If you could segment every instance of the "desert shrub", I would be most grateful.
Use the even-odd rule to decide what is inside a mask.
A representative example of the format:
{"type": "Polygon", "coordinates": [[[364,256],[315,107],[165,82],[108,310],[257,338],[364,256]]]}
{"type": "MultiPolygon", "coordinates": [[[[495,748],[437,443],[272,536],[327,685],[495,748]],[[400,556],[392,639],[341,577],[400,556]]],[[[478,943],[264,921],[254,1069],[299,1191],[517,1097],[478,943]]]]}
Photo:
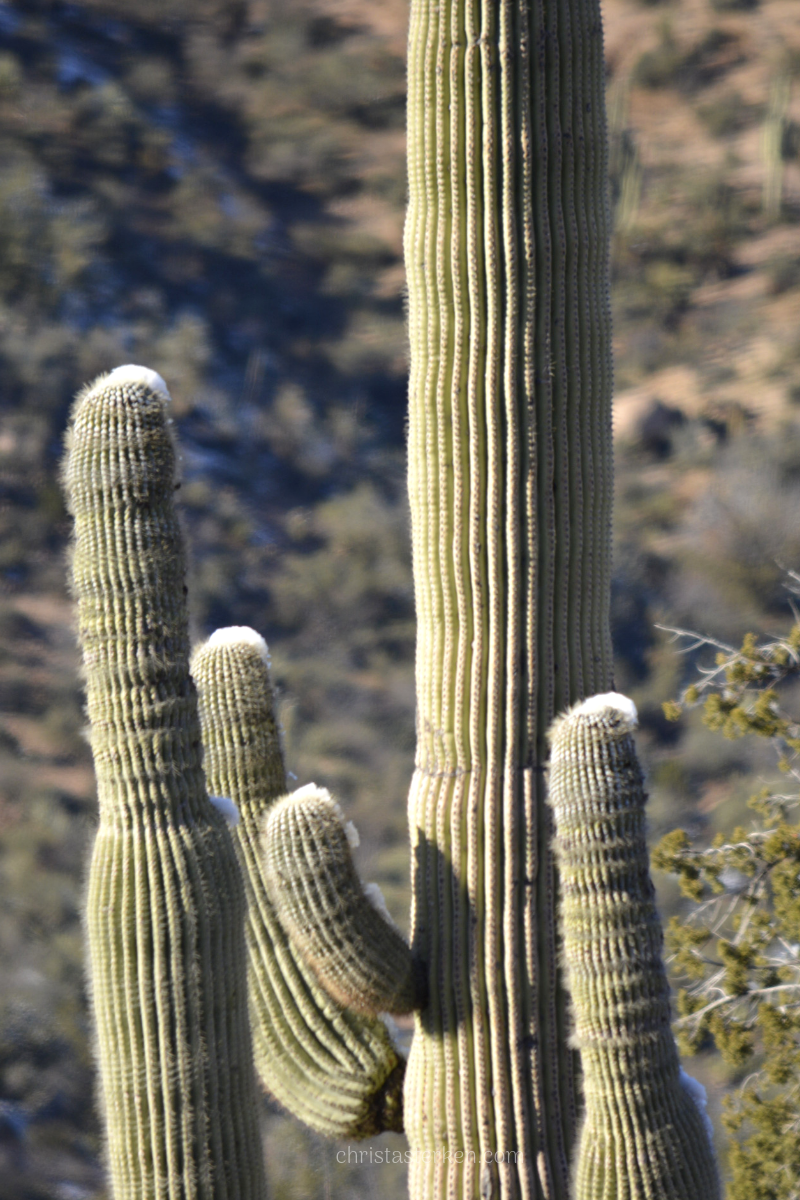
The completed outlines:
{"type": "Polygon", "coordinates": [[[733,1137],[728,1161],[733,1175],[727,1195],[733,1200],[792,1200],[796,1195],[800,1117],[800,907],[800,713],[797,681],[800,670],[800,624],[794,624],[786,637],[767,641],[748,634],[738,648],[695,638],[693,648],[717,648],[714,664],[702,667],[698,680],[683,691],[680,702],[664,706],[672,719],[680,716],[682,707],[702,705],[706,727],[727,739],[760,738],[772,745],[785,780],[780,787],[761,787],[748,801],[756,820],[717,835],[708,847],[698,848],[681,828],[663,838],[652,856],[656,867],[676,874],[690,906],[670,922],[667,939],[675,973],[680,982],[677,1029],[685,1051],[692,1054],[714,1043],[740,1084],[725,1101],[724,1124],[733,1137]]]}

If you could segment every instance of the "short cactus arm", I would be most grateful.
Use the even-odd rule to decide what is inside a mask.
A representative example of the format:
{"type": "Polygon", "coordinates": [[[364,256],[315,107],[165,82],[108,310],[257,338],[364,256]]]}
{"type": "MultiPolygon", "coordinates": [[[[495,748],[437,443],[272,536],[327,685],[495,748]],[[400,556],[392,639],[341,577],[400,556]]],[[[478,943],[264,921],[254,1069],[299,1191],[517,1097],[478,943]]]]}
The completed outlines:
{"type": "Polygon", "coordinates": [[[183,547],[174,509],[175,458],[165,412],[166,389],[159,377],[143,368],[127,367],[100,379],[78,397],[72,417],[64,477],[75,529],[72,577],[76,596],[100,814],[89,874],[86,908],[91,984],[113,1200],[263,1200],[265,1189],[246,995],[245,898],[231,838],[222,815],[208,802],[200,763],[200,733],[195,692],[189,676],[183,547]]]}
{"type": "Polygon", "coordinates": [[[669,988],[662,957],[662,931],[655,906],[644,830],[645,791],[632,737],[636,722],[636,709],[627,698],[611,693],[584,701],[554,723],[551,732],[550,802],[555,812],[557,851],[561,877],[561,929],[574,1021],[574,1036],[582,1058],[586,1113],[579,1141],[573,1200],[712,1200],[720,1195],[719,1178],[706,1120],[684,1080],[671,1030],[669,988]]]}
{"type": "Polygon", "coordinates": [[[423,997],[423,977],[402,935],[367,897],[352,860],[350,841],[340,808],[325,790],[311,784],[276,802],[265,822],[263,840],[268,891],[293,944],[328,993],[346,1008],[375,1015],[381,1012],[403,1014],[420,1007],[423,997]]]}
{"type": "Polygon", "coordinates": [[[277,799],[287,793],[286,778],[265,642],[255,631],[245,628],[220,629],[193,655],[192,670],[199,694],[205,756],[204,767],[210,792],[233,799],[241,817],[233,833],[249,896],[247,929],[251,1013],[257,1070],[270,1095],[307,1125],[326,1136],[359,1138],[402,1127],[402,1088],[405,1063],[395,1049],[385,1025],[373,1017],[346,1010],[321,988],[314,972],[298,956],[280,922],[267,889],[261,839],[264,821],[277,799]]]}

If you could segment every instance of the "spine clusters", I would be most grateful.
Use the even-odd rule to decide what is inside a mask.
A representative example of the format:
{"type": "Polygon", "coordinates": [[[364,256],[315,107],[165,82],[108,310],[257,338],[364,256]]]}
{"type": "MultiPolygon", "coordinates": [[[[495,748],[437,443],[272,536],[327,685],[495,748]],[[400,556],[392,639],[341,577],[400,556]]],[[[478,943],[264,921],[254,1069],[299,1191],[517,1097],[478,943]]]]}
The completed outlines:
{"type": "Polygon", "coordinates": [[[611,462],[607,184],[602,33],[598,0],[411,0],[408,74],[409,206],[405,237],[411,355],[409,475],[417,617],[418,749],[409,805],[413,863],[412,949],[428,966],[429,1003],[418,1018],[406,1088],[407,1131],[413,1151],[411,1195],[565,1196],[575,1110],[572,1062],[556,956],[555,884],[542,782],[548,723],[566,703],[610,685],[611,656],[608,625],[611,462]]]}
{"type": "Polygon", "coordinates": [[[165,412],[166,388],[158,375],[132,366],[99,379],[78,398],[73,412],[64,479],[75,529],[72,575],[77,601],[100,816],[90,867],[86,907],[92,993],[113,1200],[263,1200],[265,1190],[246,995],[245,898],[232,842],[223,817],[207,799],[202,772],[196,695],[189,676],[183,548],[174,510],[175,460],[165,412]]]}
{"type": "MultiPolygon", "coordinates": [[[[192,671],[199,692],[205,754],[204,765],[210,792],[234,799],[240,819],[233,833],[248,892],[249,912],[247,924],[250,1000],[257,1070],[265,1087],[283,1106],[321,1134],[334,1137],[367,1137],[388,1129],[402,1130],[402,1090],[405,1062],[397,1054],[385,1025],[372,1016],[346,1009],[321,986],[315,971],[304,963],[299,947],[291,943],[270,897],[261,830],[288,788],[275,711],[266,644],[258,634],[248,628],[232,628],[216,632],[193,656],[192,671]]],[[[303,857],[286,870],[292,878],[306,869],[303,857]]]]}
{"type": "Polygon", "coordinates": [[[628,699],[612,693],[595,697],[574,708],[554,724],[551,734],[550,802],[555,812],[557,852],[560,870],[562,938],[574,1019],[574,1039],[580,1051],[584,1076],[585,1118],[579,1141],[573,1195],[578,1200],[713,1200],[720,1195],[718,1172],[704,1117],[691,1091],[684,1084],[670,1025],[669,987],[662,958],[662,934],[650,878],[644,824],[645,791],[632,737],[636,722],[635,708],[628,699]]]}

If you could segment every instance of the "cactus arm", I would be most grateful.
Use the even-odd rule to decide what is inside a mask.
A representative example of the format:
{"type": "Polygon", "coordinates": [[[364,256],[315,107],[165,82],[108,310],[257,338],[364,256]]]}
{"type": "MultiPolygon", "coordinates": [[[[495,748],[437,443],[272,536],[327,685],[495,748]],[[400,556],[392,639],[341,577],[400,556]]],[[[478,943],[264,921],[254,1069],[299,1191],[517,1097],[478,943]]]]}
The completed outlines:
{"type": "Polygon", "coordinates": [[[608,234],[602,33],[596,0],[412,0],[409,38],[409,205],[405,241],[409,298],[410,372],[409,477],[418,633],[417,659],[418,751],[409,802],[413,866],[412,947],[429,969],[429,1004],[418,1017],[406,1085],[407,1130],[412,1148],[411,1195],[477,1194],[481,1189],[525,1197],[564,1196],[575,1113],[572,1062],[555,950],[554,876],[542,779],[548,724],[566,703],[610,685],[609,584],[611,465],[608,234]]]}
{"type": "Polygon", "coordinates": [[[263,822],[275,801],[288,791],[265,642],[255,631],[245,628],[220,629],[192,655],[192,671],[199,693],[204,749],[204,767],[210,792],[234,799],[241,818],[232,832],[248,890],[249,912],[246,929],[249,954],[250,1005],[257,1071],[265,1087],[281,1105],[324,1136],[359,1138],[402,1128],[402,1087],[405,1063],[395,1049],[385,1025],[373,1017],[346,1010],[322,989],[313,971],[298,958],[280,922],[267,890],[261,840],[263,822]]]}
{"type": "Polygon", "coordinates": [[[264,824],[263,841],[267,889],[292,945],[314,973],[322,987],[345,1008],[375,1016],[379,1013],[406,1014],[420,1006],[422,981],[409,947],[399,932],[369,899],[354,867],[348,834],[341,811],[328,792],[310,784],[275,802],[264,824]]]}
{"type": "Polygon", "coordinates": [[[200,732],[195,693],[189,677],[183,546],[174,510],[175,458],[165,415],[166,386],[157,374],[128,366],[101,378],[79,395],[73,411],[63,478],[76,533],[72,563],[99,803],[99,822],[90,864],[86,908],[91,987],[113,1200],[152,1200],[164,1196],[190,1200],[263,1200],[265,1189],[246,998],[245,897],[226,821],[207,800],[200,762],[200,732]]]}
{"type": "Polygon", "coordinates": [[[586,1113],[579,1141],[573,1193],[575,1200],[713,1200],[720,1195],[719,1176],[705,1117],[685,1080],[670,1026],[669,987],[662,959],[662,932],[655,906],[644,829],[645,791],[632,737],[636,722],[636,709],[628,699],[612,693],[595,697],[571,709],[553,725],[549,799],[554,809],[562,894],[561,927],[574,1020],[574,1037],[582,1059],[586,1113]]]}

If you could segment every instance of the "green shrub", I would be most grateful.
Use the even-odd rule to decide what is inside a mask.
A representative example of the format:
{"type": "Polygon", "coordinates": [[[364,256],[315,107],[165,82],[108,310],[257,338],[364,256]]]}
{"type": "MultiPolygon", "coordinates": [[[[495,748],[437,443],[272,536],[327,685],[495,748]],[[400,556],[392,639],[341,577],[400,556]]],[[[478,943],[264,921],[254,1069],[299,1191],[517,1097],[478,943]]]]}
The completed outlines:
{"type": "Polygon", "coordinates": [[[664,836],[653,854],[654,867],[677,874],[684,895],[693,901],[685,917],[672,919],[667,936],[676,973],[682,982],[677,1025],[686,1053],[695,1053],[712,1042],[743,1083],[725,1102],[724,1126],[734,1136],[728,1161],[732,1172],[728,1200],[793,1200],[800,1166],[797,1132],[800,1120],[800,826],[797,822],[800,778],[800,724],[796,683],[800,670],[800,624],[795,624],[785,638],[763,642],[748,634],[738,648],[717,646],[715,665],[703,668],[698,682],[684,691],[680,704],[667,705],[671,719],[679,717],[682,707],[703,704],[705,725],[733,740],[753,735],[772,743],[789,787],[762,788],[748,801],[757,820],[716,837],[707,849],[697,849],[681,829],[664,836]]]}

